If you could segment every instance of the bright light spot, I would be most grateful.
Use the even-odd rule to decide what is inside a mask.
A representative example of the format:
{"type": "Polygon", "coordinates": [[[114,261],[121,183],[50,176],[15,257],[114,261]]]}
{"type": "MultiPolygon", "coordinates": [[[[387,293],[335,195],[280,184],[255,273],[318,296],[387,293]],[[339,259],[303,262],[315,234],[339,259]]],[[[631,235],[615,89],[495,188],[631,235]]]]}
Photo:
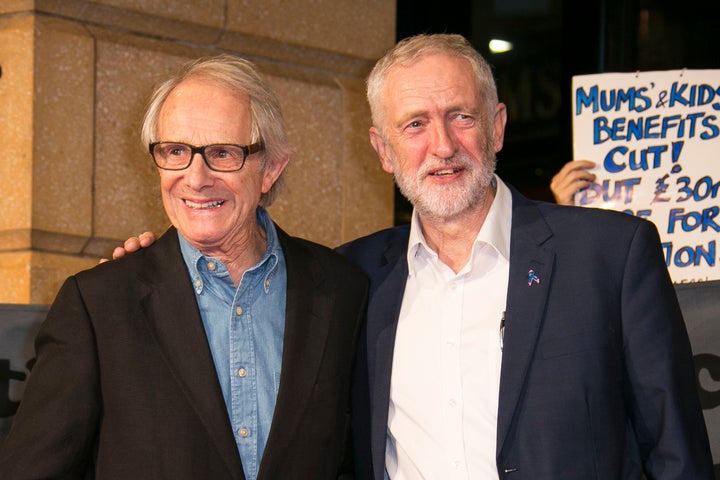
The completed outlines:
{"type": "Polygon", "coordinates": [[[489,48],[491,53],[495,54],[502,53],[510,51],[513,47],[512,43],[504,40],[492,39],[489,43],[489,48]]]}

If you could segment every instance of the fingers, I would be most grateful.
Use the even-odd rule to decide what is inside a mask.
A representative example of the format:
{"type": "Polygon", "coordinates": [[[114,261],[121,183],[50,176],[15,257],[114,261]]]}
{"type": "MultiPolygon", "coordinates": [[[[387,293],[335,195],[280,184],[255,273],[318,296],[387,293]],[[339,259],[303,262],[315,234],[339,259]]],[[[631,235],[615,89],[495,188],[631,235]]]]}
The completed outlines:
{"type": "Polygon", "coordinates": [[[116,259],[120,258],[126,254],[125,248],[121,247],[116,247],[113,251],[112,255],[112,259],[116,259]]]}
{"type": "Polygon", "coordinates": [[[129,237],[124,243],[122,247],[116,247],[113,251],[112,255],[112,259],[116,260],[122,257],[127,253],[131,253],[138,250],[142,247],[141,241],[139,237],[129,237]]]}
{"type": "Polygon", "coordinates": [[[141,248],[141,243],[139,237],[129,237],[124,243],[123,247],[125,251],[125,253],[131,253],[141,248]]]}
{"type": "Polygon", "coordinates": [[[577,160],[566,163],[563,167],[551,180],[550,188],[557,203],[563,205],[572,205],[574,196],[577,192],[591,184],[596,178],[595,174],[586,170],[595,167],[595,163],[588,160],[577,160]]]}
{"type": "MultiPolygon", "coordinates": [[[[122,247],[117,247],[113,250],[112,259],[118,259],[129,253],[134,252],[142,248],[146,248],[153,244],[156,239],[153,233],[147,230],[136,237],[134,236],[127,239],[124,243],[122,247]]],[[[109,259],[101,259],[99,263],[103,263],[109,259]]]]}
{"type": "Polygon", "coordinates": [[[596,167],[596,163],[592,161],[588,160],[584,160],[574,160],[569,162],[564,165],[563,169],[571,170],[586,169],[591,169],[596,167]]]}
{"type": "Polygon", "coordinates": [[[150,246],[151,244],[155,242],[156,239],[153,233],[149,231],[148,231],[141,233],[138,238],[139,244],[142,248],[146,248],[150,246]]]}

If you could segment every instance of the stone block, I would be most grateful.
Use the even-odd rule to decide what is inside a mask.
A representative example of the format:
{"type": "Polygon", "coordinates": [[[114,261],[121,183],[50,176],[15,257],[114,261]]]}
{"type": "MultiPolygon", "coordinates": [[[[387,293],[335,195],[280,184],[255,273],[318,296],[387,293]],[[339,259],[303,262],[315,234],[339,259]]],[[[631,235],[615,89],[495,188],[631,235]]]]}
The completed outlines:
{"type": "MultiPolygon", "coordinates": [[[[95,75],[93,39],[80,24],[59,19],[37,16],[35,24],[34,71],[34,99],[33,126],[34,135],[32,215],[32,225],[34,230],[78,236],[88,239],[92,233],[93,181],[94,135],[94,81],[95,75]]],[[[52,245],[44,245],[48,250],[56,250],[52,245]]]]}
{"type": "Polygon", "coordinates": [[[0,236],[6,241],[0,242],[0,251],[30,248],[30,237],[29,232],[32,222],[33,150],[33,84],[34,18],[28,15],[0,17],[0,106],[0,129],[3,140],[3,155],[0,164],[0,191],[2,195],[4,207],[0,220],[0,236]]]}

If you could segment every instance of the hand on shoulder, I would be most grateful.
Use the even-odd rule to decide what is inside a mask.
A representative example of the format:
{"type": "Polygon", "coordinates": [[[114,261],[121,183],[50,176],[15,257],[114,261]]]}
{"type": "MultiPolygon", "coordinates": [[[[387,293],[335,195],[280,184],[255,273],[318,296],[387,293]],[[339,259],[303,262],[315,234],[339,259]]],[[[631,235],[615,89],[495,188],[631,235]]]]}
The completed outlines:
{"type": "MultiPolygon", "coordinates": [[[[113,250],[112,257],[113,260],[119,259],[125,255],[136,251],[142,248],[146,248],[153,244],[156,240],[154,233],[149,231],[146,231],[137,236],[133,236],[127,239],[122,246],[117,247],[113,250]]],[[[102,258],[99,263],[103,263],[110,260],[106,258],[102,258]]]]}

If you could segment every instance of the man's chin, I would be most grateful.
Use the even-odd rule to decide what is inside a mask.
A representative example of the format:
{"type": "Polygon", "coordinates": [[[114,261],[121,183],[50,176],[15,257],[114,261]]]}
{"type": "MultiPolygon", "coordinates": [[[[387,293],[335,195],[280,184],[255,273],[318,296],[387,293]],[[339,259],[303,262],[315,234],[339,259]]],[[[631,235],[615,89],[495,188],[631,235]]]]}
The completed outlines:
{"type": "Polygon", "coordinates": [[[484,205],[484,200],[491,188],[486,187],[480,192],[474,195],[470,194],[465,191],[451,195],[439,195],[430,196],[430,195],[420,198],[415,202],[411,201],[422,217],[443,221],[450,221],[468,214],[484,205]]]}

